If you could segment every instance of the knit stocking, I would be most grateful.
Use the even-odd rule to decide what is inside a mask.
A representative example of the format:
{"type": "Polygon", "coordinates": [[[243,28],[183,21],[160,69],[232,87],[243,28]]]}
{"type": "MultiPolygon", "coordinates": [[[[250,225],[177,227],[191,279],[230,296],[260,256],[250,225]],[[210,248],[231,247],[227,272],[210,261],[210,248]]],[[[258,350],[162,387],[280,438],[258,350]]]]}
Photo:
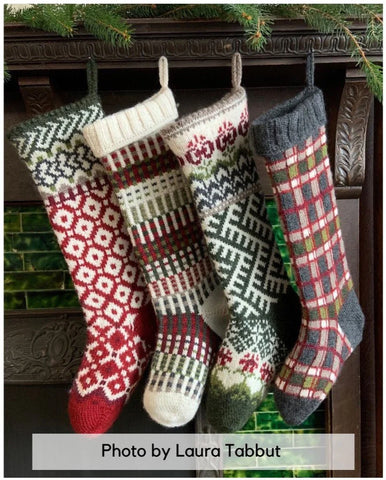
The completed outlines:
{"type": "Polygon", "coordinates": [[[294,425],[302,423],[317,407],[326,396],[339,375],[344,362],[361,341],[364,322],[364,317],[354,291],[345,253],[326,144],[326,117],[322,91],[313,86],[313,67],[311,57],[308,61],[308,87],[294,98],[268,112],[253,122],[253,139],[257,152],[266,158],[266,166],[271,178],[282,224],[301,298],[303,313],[301,328],[297,342],[287,358],[275,381],[275,397],[278,408],[286,422],[294,425]]]}
{"type": "Polygon", "coordinates": [[[227,310],[225,298],[212,266],[194,207],[189,188],[185,183],[177,160],[156,132],[177,117],[177,110],[172,92],[167,86],[167,61],[163,56],[159,62],[161,90],[143,103],[100,120],[84,129],[84,134],[93,151],[102,160],[116,193],[149,288],[158,319],[158,332],[156,349],[151,366],[150,376],[144,395],[144,405],[151,418],[163,425],[172,427],[183,425],[193,418],[199,405],[211,361],[218,345],[217,333],[222,336],[227,319],[227,310]]]}
{"type": "Polygon", "coordinates": [[[263,196],[260,192],[258,177],[247,139],[248,127],[248,114],[246,92],[240,85],[241,75],[241,60],[238,54],[233,57],[233,90],[220,101],[185,118],[160,132],[162,137],[177,156],[190,185],[208,246],[227,296],[231,314],[231,320],[211,375],[207,402],[209,422],[219,431],[235,431],[243,426],[266,394],[268,385],[296,339],[300,314],[298,299],[289,284],[280,254],[274,240],[273,231],[268,219],[263,196]]]}
{"type": "Polygon", "coordinates": [[[81,433],[103,433],[113,424],[126,400],[138,381],[147,364],[154,345],[154,314],[142,275],[135,259],[114,192],[104,173],[103,168],[93,156],[81,133],[82,127],[102,117],[103,113],[96,91],[96,67],[90,63],[88,69],[90,93],[80,101],[63,107],[28,121],[14,128],[9,135],[21,158],[26,161],[44,202],[52,226],[67,264],[82,307],[87,325],[87,344],[81,364],[70,391],[69,404],[70,420],[75,431],[81,433]]]}

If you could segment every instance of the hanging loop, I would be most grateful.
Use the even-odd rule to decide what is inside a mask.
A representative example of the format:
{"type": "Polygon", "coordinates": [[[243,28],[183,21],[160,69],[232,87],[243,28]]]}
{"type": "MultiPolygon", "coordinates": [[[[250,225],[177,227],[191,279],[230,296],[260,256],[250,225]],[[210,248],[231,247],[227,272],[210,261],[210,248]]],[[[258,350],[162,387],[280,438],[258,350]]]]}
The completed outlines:
{"type": "Polygon", "coordinates": [[[97,65],[94,59],[90,57],[88,62],[87,65],[87,78],[88,90],[89,94],[93,95],[97,94],[97,86],[98,81],[97,74],[97,65]]]}
{"type": "Polygon", "coordinates": [[[168,71],[168,62],[167,57],[163,56],[159,58],[159,64],[158,62],[159,68],[159,79],[161,87],[166,88],[168,87],[169,74],[168,71]]]}
{"type": "Polygon", "coordinates": [[[306,65],[306,80],[307,88],[311,88],[310,89],[314,87],[314,72],[315,68],[314,55],[313,47],[312,49],[311,47],[310,52],[307,56],[306,65]]]}
{"type": "Polygon", "coordinates": [[[239,88],[241,84],[242,74],[242,62],[240,52],[239,54],[238,52],[233,55],[232,60],[232,85],[235,89],[239,88]]]}

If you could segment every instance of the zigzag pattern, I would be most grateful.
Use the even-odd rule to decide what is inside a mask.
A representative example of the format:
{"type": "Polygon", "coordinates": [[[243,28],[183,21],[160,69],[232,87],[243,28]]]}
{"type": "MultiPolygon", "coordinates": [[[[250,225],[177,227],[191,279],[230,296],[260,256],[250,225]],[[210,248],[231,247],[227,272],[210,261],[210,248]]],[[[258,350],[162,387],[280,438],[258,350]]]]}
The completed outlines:
{"type": "Polygon", "coordinates": [[[58,192],[63,191],[80,183],[104,174],[103,166],[94,156],[86,143],[81,131],[84,126],[103,116],[103,112],[100,103],[81,110],[75,114],[71,114],[48,121],[42,125],[38,125],[24,134],[12,135],[11,140],[17,149],[21,157],[27,162],[39,191],[43,198],[58,192]]]}
{"type": "Polygon", "coordinates": [[[54,144],[59,141],[66,142],[70,140],[74,132],[81,132],[83,127],[104,116],[100,103],[89,106],[74,113],[66,113],[61,116],[59,115],[41,125],[37,125],[33,128],[29,129],[28,134],[20,136],[12,136],[12,142],[18,150],[19,156],[27,161],[33,152],[40,151],[47,152],[51,151],[54,144]]]}
{"type": "Polygon", "coordinates": [[[213,162],[212,173],[212,177],[206,180],[201,179],[202,166],[197,166],[192,173],[190,178],[198,211],[204,216],[207,211],[226,203],[257,185],[259,182],[253,158],[248,149],[244,148],[236,151],[229,152],[232,161],[222,162],[223,161],[213,162]]]}
{"type": "Polygon", "coordinates": [[[204,220],[203,225],[209,248],[229,301],[230,310],[233,317],[242,319],[246,323],[237,342],[238,346],[237,350],[246,349],[259,338],[264,349],[264,342],[276,339],[276,334],[268,321],[264,321],[269,315],[272,305],[278,302],[281,295],[285,293],[288,287],[288,281],[281,258],[280,254],[274,240],[272,228],[268,220],[263,197],[257,194],[252,194],[246,199],[230,206],[227,210],[216,214],[204,220]],[[255,329],[262,330],[258,335],[255,329]]]}

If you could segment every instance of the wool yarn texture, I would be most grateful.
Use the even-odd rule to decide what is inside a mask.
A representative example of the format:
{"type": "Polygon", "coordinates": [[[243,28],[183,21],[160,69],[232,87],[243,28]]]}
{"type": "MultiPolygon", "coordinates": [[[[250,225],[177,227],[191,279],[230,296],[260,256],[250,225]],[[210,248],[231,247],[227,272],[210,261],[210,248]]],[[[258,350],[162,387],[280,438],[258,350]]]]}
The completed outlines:
{"type": "Polygon", "coordinates": [[[302,321],[298,339],[275,380],[275,400],[281,414],[289,425],[301,424],[323,401],[336,381],[345,361],[361,341],[364,322],[364,317],[354,290],[345,252],[327,147],[325,106],[322,91],[313,85],[313,58],[309,55],[307,69],[308,86],[301,93],[258,118],[252,124],[251,137],[257,153],[265,157],[265,164],[272,182],[274,193],[302,304],[302,321]]]}
{"type": "Polygon", "coordinates": [[[83,312],[87,328],[87,341],[84,354],[70,391],[68,408],[70,420],[74,430],[79,433],[103,433],[111,427],[140,378],[149,361],[155,342],[155,316],[145,282],[126,231],[116,196],[100,162],[93,155],[82,134],[82,127],[103,117],[103,112],[96,90],[96,65],[91,61],[88,65],[89,94],[79,101],[41,115],[25,122],[12,129],[9,136],[21,159],[25,160],[44,203],[50,222],[68,266],[83,312]]]}
{"type": "Polygon", "coordinates": [[[176,158],[159,135],[159,130],[172,122],[178,115],[174,97],[168,86],[167,59],[161,56],[159,63],[161,89],[153,96],[141,103],[98,121],[82,130],[91,148],[100,159],[113,186],[126,222],[128,231],[146,280],[158,320],[157,342],[143,399],[145,409],[154,420],[164,426],[173,427],[184,425],[194,417],[200,403],[209,369],[219,345],[218,335],[223,335],[228,318],[226,299],[211,261],[199,223],[189,187],[186,183],[176,158]]]}
{"type": "Polygon", "coordinates": [[[161,131],[161,136],[179,160],[183,172],[190,186],[209,250],[227,298],[231,316],[227,330],[210,377],[207,401],[208,420],[218,432],[231,432],[241,429],[267,393],[268,387],[296,339],[300,320],[300,304],[298,298],[289,283],[267,214],[255,164],[249,147],[248,136],[249,123],[246,92],[241,86],[241,57],[237,53],[232,59],[232,77],[233,89],[218,102],[183,118],[161,131]]]}

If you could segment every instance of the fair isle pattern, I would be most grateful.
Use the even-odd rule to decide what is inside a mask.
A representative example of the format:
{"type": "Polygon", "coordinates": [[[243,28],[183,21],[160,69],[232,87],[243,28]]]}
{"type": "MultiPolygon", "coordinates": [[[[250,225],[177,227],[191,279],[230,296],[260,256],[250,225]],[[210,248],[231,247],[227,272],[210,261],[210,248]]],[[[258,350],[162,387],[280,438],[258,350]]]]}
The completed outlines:
{"type": "Polygon", "coordinates": [[[229,304],[234,324],[243,324],[241,331],[229,329],[223,345],[226,349],[231,347],[239,354],[244,351],[258,353],[262,360],[277,365],[286,353],[285,345],[278,337],[269,320],[272,305],[278,302],[281,294],[285,293],[288,287],[288,283],[281,258],[274,242],[272,228],[267,222],[264,199],[256,194],[235,204],[223,211],[206,218],[202,224],[208,240],[209,248],[229,299],[229,304]]]}
{"type": "MultiPolygon", "coordinates": [[[[143,269],[159,321],[158,340],[151,367],[150,375],[144,398],[145,407],[153,418],[165,425],[185,424],[192,417],[170,421],[152,394],[167,394],[178,403],[178,394],[192,401],[189,406],[194,414],[199,405],[211,361],[219,341],[209,327],[216,331],[221,330],[226,322],[228,314],[225,297],[221,289],[210,259],[189,188],[182,174],[177,160],[158,135],[152,135],[101,158],[114,187],[128,226],[128,231],[143,269]]],[[[176,412],[181,407],[175,403],[176,412]]],[[[188,416],[186,411],[182,416],[188,416]]]]}
{"type": "Polygon", "coordinates": [[[60,192],[103,174],[103,168],[98,160],[93,155],[86,143],[81,131],[84,126],[100,118],[101,112],[100,105],[92,104],[72,113],[64,110],[62,114],[34,127],[28,134],[14,135],[12,141],[19,153],[20,157],[26,161],[41,195],[44,198],[56,192],[60,192]]]}
{"type": "Polygon", "coordinates": [[[115,188],[119,203],[127,223],[129,234],[135,247],[153,299],[153,303],[159,315],[174,315],[180,313],[195,313],[204,315],[204,320],[209,326],[216,325],[220,327],[225,323],[228,312],[225,298],[217,295],[216,302],[211,301],[216,291],[220,290],[219,281],[212,264],[189,188],[179,166],[177,159],[166,146],[159,135],[153,135],[101,158],[115,188]]]}
{"type": "Polygon", "coordinates": [[[298,340],[294,348],[287,358],[275,382],[279,390],[290,395],[311,399],[323,400],[335,382],[343,364],[355,346],[351,344],[339,321],[339,314],[353,287],[344,248],[327,149],[325,128],[321,126],[318,137],[314,138],[310,137],[301,148],[296,146],[287,150],[279,160],[270,160],[265,164],[274,184],[274,191],[283,223],[285,239],[289,247],[297,283],[300,289],[304,315],[298,340]]]}
{"type": "Polygon", "coordinates": [[[270,382],[288,352],[289,335],[284,332],[287,321],[296,331],[297,321],[298,300],[291,298],[290,286],[265,208],[264,198],[259,192],[260,188],[257,172],[250,150],[247,137],[249,128],[246,96],[244,90],[240,89],[215,106],[195,115],[193,120],[188,119],[160,132],[166,142],[177,155],[185,175],[189,181],[208,247],[226,294],[231,315],[231,319],[211,375],[208,402],[208,414],[213,425],[221,431],[232,431],[242,427],[264,396],[270,382]]]}
{"type": "Polygon", "coordinates": [[[87,123],[103,116],[102,108],[96,96],[88,96],[82,100],[28,121],[14,128],[10,134],[10,139],[28,166],[45,204],[50,221],[66,261],[83,310],[87,326],[87,341],[84,355],[70,391],[69,404],[69,416],[74,430],[79,433],[102,433],[110,428],[147,365],[154,347],[155,337],[154,333],[155,317],[143,276],[136,261],[113,188],[108,181],[103,168],[91,152],[80,132],[87,123]]]}
{"type": "Polygon", "coordinates": [[[130,394],[146,367],[151,351],[151,316],[150,299],[145,287],[143,276],[139,269],[128,237],[124,230],[124,222],[112,187],[105,178],[101,177],[97,179],[46,199],[47,211],[66,260],[86,318],[88,339],[84,356],[73,387],[80,396],[84,397],[99,390],[111,401],[124,398],[130,394]],[[149,319],[142,318],[145,312],[149,315],[149,319]]]}
{"type": "Polygon", "coordinates": [[[158,333],[157,344],[152,362],[152,374],[150,378],[148,387],[150,391],[170,392],[174,393],[182,392],[186,397],[194,399],[201,398],[205,384],[203,380],[206,376],[210,363],[213,359],[213,349],[218,343],[215,336],[198,314],[180,314],[174,316],[164,317],[158,333]],[[166,376],[165,372],[170,372],[166,376]]]}

